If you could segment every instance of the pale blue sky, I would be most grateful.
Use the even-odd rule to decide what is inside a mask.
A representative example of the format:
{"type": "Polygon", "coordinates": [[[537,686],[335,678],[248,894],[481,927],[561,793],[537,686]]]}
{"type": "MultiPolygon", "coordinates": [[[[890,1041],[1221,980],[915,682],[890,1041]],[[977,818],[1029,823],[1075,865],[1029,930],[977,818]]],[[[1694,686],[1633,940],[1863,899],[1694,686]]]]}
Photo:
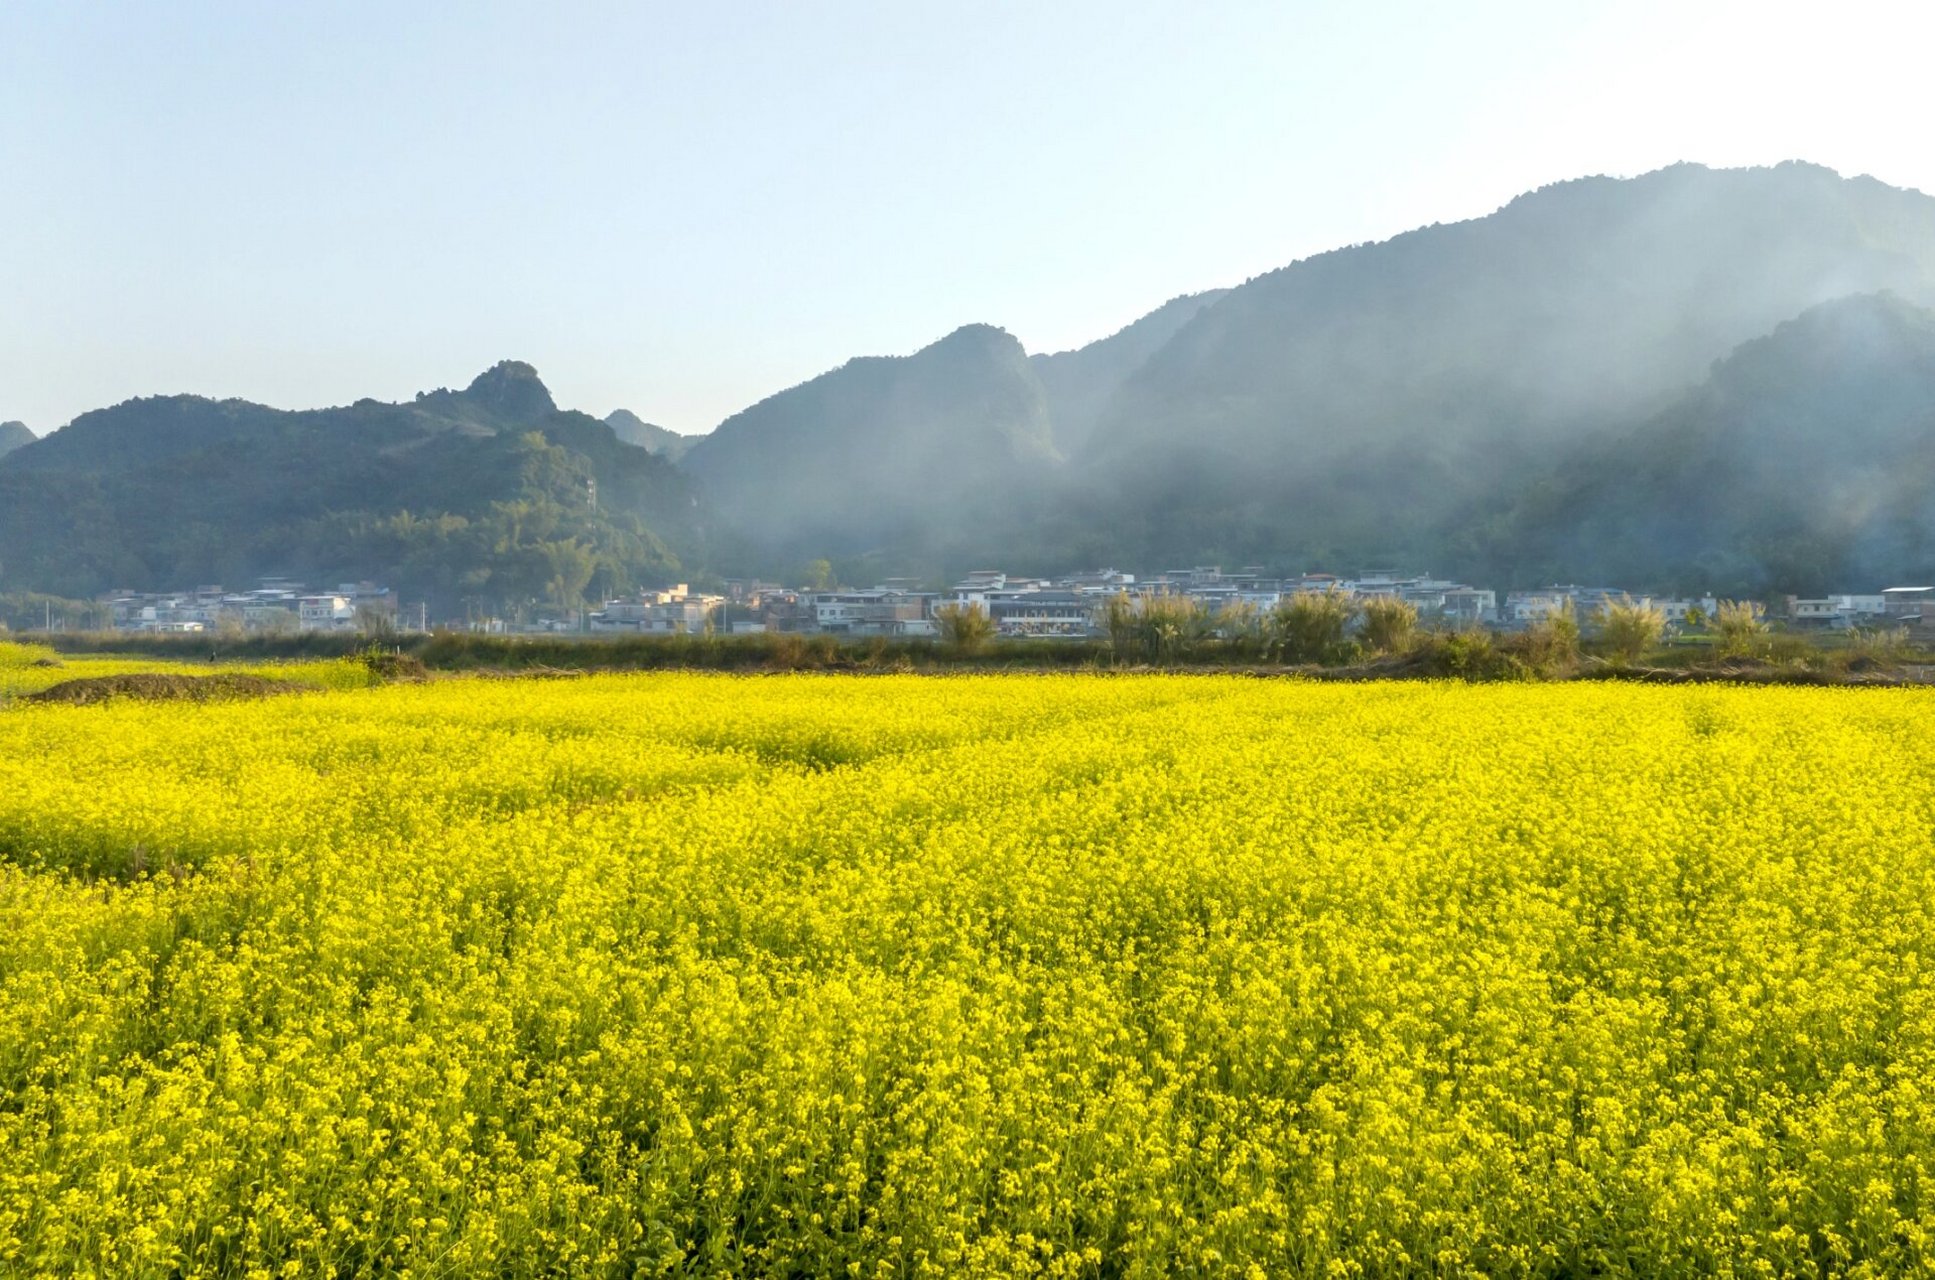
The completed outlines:
{"type": "Polygon", "coordinates": [[[1631,3],[1194,3],[1072,2],[695,4],[99,3],[0,3],[0,413],[45,432],[84,410],[141,394],[188,391],[304,407],[460,384],[500,357],[532,360],[564,405],[602,414],[617,406],[689,431],[856,355],[907,352],[969,321],[1001,324],[1038,351],[1101,337],[1174,294],[1238,281],[1312,252],[1489,211],[1524,189],[1585,173],[1633,174],[1683,159],[1730,165],[1803,158],[1935,192],[1927,4],[1631,3]]]}

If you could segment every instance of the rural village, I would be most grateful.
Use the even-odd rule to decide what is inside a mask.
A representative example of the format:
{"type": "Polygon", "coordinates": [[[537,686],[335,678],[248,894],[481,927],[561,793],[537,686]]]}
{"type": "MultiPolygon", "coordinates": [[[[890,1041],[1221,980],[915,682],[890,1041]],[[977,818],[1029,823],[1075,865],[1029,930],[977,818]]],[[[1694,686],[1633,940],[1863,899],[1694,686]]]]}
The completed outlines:
{"type": "MultiPolygon", "coordinates": [[[[544,614],[525,624],[499,618],[433,619],[421,604],[402,604],[392,589],[363,581],[318,590],[289,579],[267,578],[252,590],[232,592],[215,585],[162,593],[115,592],[101,599],[114,630],[143,633],[262,633],[335,632],[377,634],[445,628],[491,633],[672,635],[785,633],[916,639],[939,636],[942,609],[974,607],[986,614],[1000,637],[1083,638],[1101,635],[1107,602],[1124,596],[1136,607],[1153,598],[1183,598],[1212,614],[1266,613],[1297,593],[1334,591],[1357,601],[1393,597],[1414,606],[1421,620],[1440,626],[1518,630],[1567,608],[1587,624],[1609,604],[1627,600],[1659,609],[1670,628],[1713,615],[1720,601],[1711,596],[1667,599],[1613,587],[1562,585],[1505,594],[1429,575],[1370,569],[1348,578],[1320,572],[1279,579],[1253,567],[1234,572],[1199,567],[1145,576],[1110,570],[1041,579],[978,570],[938,592],[901,578],[864,588],[794,588],[757,580],[727,580],[719,592],[699,591],[682,582],[604,602],[601,607],[544,614]]],[[[1770,616],[1799,630],[1935,626],[1935,586],[1893,586],[1876,591],[1810,598],[1790,596],[1770,616]]]]}

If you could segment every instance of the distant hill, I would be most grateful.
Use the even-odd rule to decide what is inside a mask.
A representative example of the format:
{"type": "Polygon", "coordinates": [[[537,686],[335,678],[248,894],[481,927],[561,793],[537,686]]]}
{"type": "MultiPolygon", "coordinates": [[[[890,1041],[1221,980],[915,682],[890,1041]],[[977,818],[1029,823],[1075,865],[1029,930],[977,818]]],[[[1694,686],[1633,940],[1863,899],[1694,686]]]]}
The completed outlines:
{"type": "Polygon", "coordinates": [[[1638,429],[1596,440],[1520,497],[1503,518],[1483,530],[1480,555],[1517,579],[1576,577],[1752,595],[1775,589],[1815,592],[1929,577],[1935,566],[1935,313],[1886,294],[1852,297],[1816,307],[1735,351],[1702,384],[1638,429]]]}
{"type": "Polygon", "coordinates": [[[1935,300],[1935,200],[1864,178],[1845,179],[1815,166],[1788,164],[1771,169],[1713,170],[1687,164],[1629,180],[1591,177],[1522,196],[1491,216],[1316,256],[1247,282],[1198,313],[1126,380],[1073,460],[1088,488],[1068,519],[1105,530],[1136,561],[1348,561],[1405,557],[1434,561],[1445,519],[1538,478],[1581,436],[1652,413],[1699,380],[1713,360],[1812,306],[1841,296],[1890,289],[1913,301],[1935,300]]]}
{"type": "Polygon", "coordinates": [[[863,357],[739,412],[693,444],[683,459],[707,501],[753,546],[777,554],[851,554],[891,547],[911,554],[982,538],[988,524],[1023,500],[1058,461],[1043,387],[1018,340],[996,327],[971,324],[906,357],[863,357]]]}
{"type": "Polygon", "coordinates": [[[617,439],[609,427],[583,414],[559,411],[531,366],[505,361],[459,392],[439,389],[404,405],[365,400],[344,408],[290,412],[242,401],[173,396],[142,399],[91,413],[0,460],[0,584],[84,595],[115,587],[166,588],[205,582],[244,584],[261,573],[289,573],[316,581],[379,578],[451,612],[466,604],[512,609],[586,588],[610,590],[677,570],[674,545],[690,545],[697,519],[685,481],[667,461],[617,439]]]}
{"type": "Polygon", "coordinates": [[[440,601],[517,603],[689,570],[782,575],[822,555],[853,579],[999,565],[1021,572],[1217,563],[1349,569],[1376,562],[1427,567],[1510,587],[1558,577],[1729,590],[1850,588],[1897,576],[1935,578],[1935,468],[1922,441],[1935,433],[1927,308],[1935,305],[1935,198],[1801,163],[1733,171],[1682,165],[1632,179],[1584,178],[1524,195],[1488,216],[1321,254],[1226,289],[1176,298],[1113,335],[1074,351],[1031,355],[1002,329],[971,324],[907,356],[859,358],[734,414],[707,436],[679,436],[619,410],[602,422],[559,409],[531,366],[505,361],[463,389],[302,413],[188,396],[143,399],[90,415],[0,457],[0,585],[65,592],[246,577],[258,572],[389,578],[440,601]]]}
{"type": "Polygon", "coordinates": [[[770,555],[910,550],[903,563],[984,559],[1041,570],[1091,563],[1263,563],[1288,568],[1398,561],[1473,572],[1533,562],[1502,559],[1494,531],[1594,441],[1625,436],[1701,384],[1715,361],[1820,303],[1889,290],[1905,305],[1935,303],[1935,199],[1793,162],[1772,168],[1721,171],[1685,164],[1632,179],[1587,178],[1531,192],[1487,216],[1316,256],[1227,289],[1175,299],[1116,334],[1075,351],[1027,356],[1001,331],[975,325],[908,358],[858,360],[733,416],[683,459],[724,520],[770,555]]]}
{"type": "Polygon", "coordinates": [[[604,421],[621,440],[676,462],[700,436],[677,433],[664,427],[643,421],[630,411],[621,409],[608,414],[604,421]]]}
{"type": "Polygon", "coordinates": [[[1078,453],[1088,442],[1099,418],[1130,376],[1203,310],[1229,292],[1217,289],[1176,298],[1110,336],[1074,350],[1029,357],[1047,398],[1054,440],[1059,450],[1066,455],[1078,453]]]}
{"type": "Polygon", "coordinates": [[[33,432],[19,421],[0,422],[0,457],[22,446],[33,442],[36,438],[33,432]]]}
{"type": "Polygon", "coordinates": [[[554,400],[533,366],[522,361],[501,361],[477,377],[461,393],[442,388],[418,395],[413,406],[426,414],[456,422],[498,430],[510,429],[534,423],[558,411],[554,400]]]}

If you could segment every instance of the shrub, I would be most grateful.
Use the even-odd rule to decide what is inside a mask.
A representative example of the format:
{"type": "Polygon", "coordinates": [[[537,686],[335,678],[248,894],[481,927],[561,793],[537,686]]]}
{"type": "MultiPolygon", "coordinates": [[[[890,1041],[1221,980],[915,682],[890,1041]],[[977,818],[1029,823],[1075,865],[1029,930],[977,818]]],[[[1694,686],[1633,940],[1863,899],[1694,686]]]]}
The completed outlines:
{"type": "Polygon", "coordinates": [[[379,682],[413,682],[428,679],[428,668],[417,656],[404,653],[394,647],[386,648],[379,644],[372,644],[358,655],[358,659],[372,680],[379,682]]]}
{"type": "Polygon", "coordinates": [[[1418,612],[1415,606],[1394,596],[1377,596],[1366,602],[1361,608],[1362,636],[1365,644],[1373,653],[1400,655],[1409,651],[1415,640],[1418,612]]]}
{"type": "Polygon", "coordinates": [[[1450,631],[1430,633],[1414,644],[1414,655],[1421,671],[1430,675],[1473,681],[1515,681],[1527,679],[1532,673],[1518,657],[1501,649],[1491,631],[1482,627],[1469,627],[1450,631]]]}
{"type": "Polygon", "coordinates": [[[1214,632],[1214,620],[1199,601],[1182,595],[1157,595],[1144,599],[1140,616],[1144,651],[1152,661],[1170,664],[1195,655],[1214,632]]]}
{"type": "Polygon", "coordinates": [[[1224,605],[1217,613],[1213,621],[1214,632],[1221,642],[1225,660],[1251,662],[1263,657],[1268,643],[1261,614],[1255,605],[1240,600],[1224,605]]]}
{"type": "Polygon", "coordinates": [[[942,637],[948,643],[963,653],[978,652],[996,633],[996,623],[978,604],[950,604],[941,607],[937,612],[936,617],[942,637]]]}
{"type": "Polygon", "coordinates": [[[1321,592],[1298,592],[1277,605],[1270,618],[1271,641],[1280,656],[1288,662],[1333,664],[1347,660],[1351,653],[1346,643],[1346,630],[1358,611],[1355,601],[1341,591],[1332,588],[1321,592]]]}
{"type": "Polygon", "coordinates": [[[1618,601],[1606,603],[1601,609],[1598,620],[1601,640],[1610,655],[1620,662],[1635,662],[1658,642],[1665,629],[1665,614],[1656,606],[1634,602],[1630,597],[1622,596],[1618,601]]]}
{"type": "Polygon", "coordinates": [[[1522,644],[1525,660],[1532,669],[1542,675],[1559,674],[1573,667],[1579,656],[1580,628],[1573,603],[1568,597],[1559,609],[1535,621],[1524,633],[1522,644]]]}
{"type": "Polygon", "coordinates": [[[1111,650],[1118,661],[1137,661],[1155,664],[1172,664],[1199,653],[1217,633],[1218,618],[1210,614],[1199,601],[1180,595],[1151,595],[1137,600],[1120,593],[1106,605],[1103,619],[1111,650]]]}
{"type": "Polygon", "coordinates": [[[1768,635],[1765,646],[1766,656],[1779,663],[1795,664],[1818,668],[1824,663],[1821,649],[1808,636],[1791,633],[1776,633],[1768,635]]]}
{"type": "Polygon", "coordinates": [[[1135,602],[1124,592],[1119,592],[1109,598],[1103,609],[1101,619],[1108,647],[1117,661],[1133,660],[1138,643],[1135,602]]]}
{"type": "Polygon", "coordinates": [[[1877,627],[1873,628],[1854,628],[1849,631],[1842,663],[1850,670],[1869,670],[1891,666],[1901,661],[1908,652],[1907,633],[1904,628],[1877,627]]]}
{"type": "Polygon", "coordinates": [[[1743,658],[1759,656],[1766,651],[1768,631],[1761,604],[1753,601],[1720,601],[1711,621],[1715,656],[1722,658],[1743,658]]]}

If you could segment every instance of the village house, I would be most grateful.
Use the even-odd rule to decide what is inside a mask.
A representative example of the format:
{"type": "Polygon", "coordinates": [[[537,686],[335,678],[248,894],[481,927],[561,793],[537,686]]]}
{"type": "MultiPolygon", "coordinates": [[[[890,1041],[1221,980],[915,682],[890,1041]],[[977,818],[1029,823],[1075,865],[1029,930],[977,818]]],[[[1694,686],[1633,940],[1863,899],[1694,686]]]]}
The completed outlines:
{"type": "Polygon", "coordinates": [[[589,631],[663,635],[700,633],[705,630],[713,614],[725,601],[723,596],[690,592],[688,584],[680,583],[666,590],[641,592],[635,600],[609,600],[602,610],[590,614],[587,623],[589,631]]]}
{"type": "Polygon", "coordinates": [[[1077,637],[1091,634],[1096,628],[1096,611],[1103,596],[1097,593],[1050,589],[998,593],[989,600],[988,611],[999,633],[1008,636],[1077,637]]]}
{"type": "Polygon", "coordinates": [[[1527,626],[1562,612],[1570,600],[1563,592],[1553,591],[1510,592],[1506,599],[1501,621],[1512,626],[1527,626]]]}
{"type": "Polygon", "coordinates": [[[1935,587],[1921,586],[1901,586],[1886,589],[1882,592],[1885,616],[1891,620],[1912,625],[1935,617],[1935,587]]]}
{"type": "Polygon", "coordinates": [[[829,634],[908,637],[936,635],[937,631],[933,618],[933,595],[884,586],[868,589],[827,591],[803,593],[801,602],[811,613],[816,631],[829,634]]]}
{"type": "Polygon", "coordinates": [[[303,631],[353,631],[355,624],[355,610],[351,600],[344,594],[304,595],[297,600],[299,625],[303,631]]]}
{"type": "Polygon", "coordinates": [[[1815,598],[1787,596],[1785,600],[1785,613],[1788,621],[1796,626],[1843,629],[1882,619],[1888,614],[1885,596],[1842,594],[1815,598]]]}
{"type": "Polygon", "coordinates": [[[1450,621],[1466,625],[1476,625],[1494,621],[1497,611],[1495,591],[1465,586],[1452,586],[1440,593],[1438,610],[1441,616],[1450,621]]]}

